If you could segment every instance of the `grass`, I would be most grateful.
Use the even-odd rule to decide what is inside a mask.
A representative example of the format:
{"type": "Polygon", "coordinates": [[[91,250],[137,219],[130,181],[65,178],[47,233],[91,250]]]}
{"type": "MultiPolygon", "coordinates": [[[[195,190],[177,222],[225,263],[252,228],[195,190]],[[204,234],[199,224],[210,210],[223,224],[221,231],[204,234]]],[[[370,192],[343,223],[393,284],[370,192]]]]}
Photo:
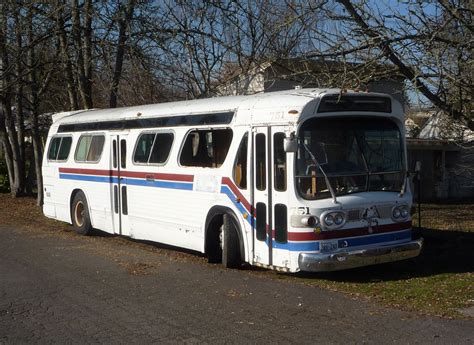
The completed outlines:
{"type": "MultiPolygon", "coordinates": [[[[418,230],[425,239],[425,246],[421,255],[417,258],[405,261],[337,272],[321,273],[302,273],[291,275],[258,269],[250,270],[251,274],[260,275],[274,279],[280,279],[295,283],[302,283],[344,293],[356,299],[370,300],[388,306],[418,313],[451,318],[468,318],[460,312],[463,308],[474,307],[474,211],[474,204],[449,204],[443,205],[427,204],[422,207],[422,228],[418,230]]],[[[13,226],[31,231],[41,231],[52,236],[76,236],[68,225],[44,217],[32,198],[12,198],[7,194],[0,194],[0,225],[13,226]]],[[[198,256],[133,241],[127,241],[122,238],[103,236],[90,239],[95,242],[106,241],[119,243],[126,246],[139,246],[143,249],[174,257],[180,260],[200,262],[204,264],[204,260],[198,256]]],[[[416,217],[413,223],[417,224],[416,217]]],[[[130,268],[136,271],[136,267],[130,268]]]]}
{"type": "MultiPolygon", "coordinates": [[[[416,230],[425,240],[424,248],[420,256],[414,259],[393,263],[338,272],[319,274],[300,274],[299,278],[307,284],[314,285],[341,292],[360,298],[374,300],[386,305],[405,310],[414,311],[421,313],[451,318],[466,318],[460,311],[465,308],[474,307],[474,204],[424,204],[422,208],[421,216],[422,220],[422,228],[416,230]]],[[[414,226],[418,224],[417,214],[413,220],[414,226]]]]}

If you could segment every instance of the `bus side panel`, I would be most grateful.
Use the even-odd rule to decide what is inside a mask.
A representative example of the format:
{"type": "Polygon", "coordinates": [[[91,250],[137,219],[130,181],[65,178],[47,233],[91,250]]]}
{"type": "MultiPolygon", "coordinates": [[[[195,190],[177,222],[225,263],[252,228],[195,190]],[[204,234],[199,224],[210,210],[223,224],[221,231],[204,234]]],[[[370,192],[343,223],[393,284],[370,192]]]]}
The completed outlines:
{"type": "MultiPolygon", "coordinates": [[[[129,214],[131,229],[134,238],[155,241],[196,250],[201,250],[200,240],[195,239],[202,237],[199,221],[199,213],[203,212],[202,207],[206,207],[207,200],[193,191],[179,190],[171,188],[164,188],[156,187],[151,182],[149,186],[129,186],[129,214]]],[[[191,184],[189,188],[193,188],[191,184]]]]}

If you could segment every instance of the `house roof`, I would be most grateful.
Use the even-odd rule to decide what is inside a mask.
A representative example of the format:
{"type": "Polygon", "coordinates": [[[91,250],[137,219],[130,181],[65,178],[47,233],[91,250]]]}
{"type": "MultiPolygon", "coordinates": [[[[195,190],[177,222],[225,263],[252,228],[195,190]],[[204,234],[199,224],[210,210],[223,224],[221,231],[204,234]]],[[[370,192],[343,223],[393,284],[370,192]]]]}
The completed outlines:
{"type": "Polygon", "coordinates": [[[474,141],[474,131],[470,130],[467,126],[449,116],[445,113],[441,111],[437,111],[431,115],[431,116],[422,128],[418,136],[421,139],[441,139],[464,142],[470,142],[474,141]]]}
{"type": "Polygon", "coordinates": [[[267,60],[254,66],[247,71],[238,70],[224,81],[224,85],[229,84],[238,79],[248,75],[252,75],[263,72],[267,70],[272,70],[277,73],[280,77],[290,79],[296,79],[305,78],[309,75],[317,76],[326,73],[338,74],[347,73],[354,73],[365,76],[373,80],[380,79],[406,79],[398,71],[395,67],[388,65],[372,63],[372,64],[359,63],[322,59],[289,58],[285,59],[267,60]]]}

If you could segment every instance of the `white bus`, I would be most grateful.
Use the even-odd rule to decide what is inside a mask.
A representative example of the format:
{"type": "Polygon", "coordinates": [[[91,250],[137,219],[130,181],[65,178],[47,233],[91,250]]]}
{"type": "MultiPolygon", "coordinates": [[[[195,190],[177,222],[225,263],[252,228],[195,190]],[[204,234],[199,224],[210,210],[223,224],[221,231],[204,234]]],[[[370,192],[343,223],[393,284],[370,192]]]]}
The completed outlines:
{"type": "Polygon", "coordinates": [[[234,96],[102,110],[96,109],[54,114],[43,161],[44,199],[43,213],[48,217],[71,223],[79,234],[89,234],[93,228],[137,239],[149,240],[205,253],[211,262],[221,262],[227,267],[238,267],[243,263],[289,272],[306,271],[330,271],[405,259],[417,256],[422,248],[422,239],[412,239],[411,213],[412,199],[407,173],[404,116],[401,104],[385,94],[347,92],[336,89],[299,89],[248,96],[234,96]]]}

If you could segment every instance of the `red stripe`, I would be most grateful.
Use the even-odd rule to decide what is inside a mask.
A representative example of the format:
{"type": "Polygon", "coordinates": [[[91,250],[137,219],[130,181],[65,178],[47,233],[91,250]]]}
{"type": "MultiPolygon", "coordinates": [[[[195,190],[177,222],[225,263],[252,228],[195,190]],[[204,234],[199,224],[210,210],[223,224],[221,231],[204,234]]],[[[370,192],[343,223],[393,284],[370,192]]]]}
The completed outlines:
{"type": "Polygon", "coordinates": [[[227,185],[240,201],[241,203],[250,214],[251,205],[247,200],[241,193],[239,190],[231,180],[227,177],[222,177],[222,184],[227,185]]]}
{"type": "Polygon", "coordinates": [[[94,175],[109,176],[113,176],[112,174],[112,170],[106,170],[88,169],[68,168],[59,168],[59,172],[62,173],[73,173],[87,175],[94,175]]]}
{"type": "MultiPolygon", "coordinates": [[[[160,180],[166,180],[186,182],[193,182],[194,176],[192,175],[174,174],[164,173],[142,172],[125,171],[121,171],[121,176],[132,178],[152,178],[160,180]]],[[[87,175],[113,176],[118,176],[118,170],[105,170],[89,169],[67,168],[59,168],[59,173],[73,173],[87,175]]]]}
{"type": "Polygon", "coordinates": [[[193,182],[194,176],[192,175],[175,174],[165,173],[140,172],[126,171],[122,171],[122,176],[133,178],[153,178],[159,180],[166,180],[186,182],[193,182]]]}
{"type": "MultiPolygon", "coordinates": [[[[411,221],[401,223],[396,223],[384,225],[373,227],[373,232],[369,234],[368,227],[355,228],[351,229],[343,230],[323,231],[319,233],[311,232],[288,232],[288,240],[293,241],[311,241],[341,238],[375,234],[398,231],[403,230],[410,229],[412,225],[411,221]]],[[[275,237],[275,230],[273,230],[273,237],[275,237]]]]}

